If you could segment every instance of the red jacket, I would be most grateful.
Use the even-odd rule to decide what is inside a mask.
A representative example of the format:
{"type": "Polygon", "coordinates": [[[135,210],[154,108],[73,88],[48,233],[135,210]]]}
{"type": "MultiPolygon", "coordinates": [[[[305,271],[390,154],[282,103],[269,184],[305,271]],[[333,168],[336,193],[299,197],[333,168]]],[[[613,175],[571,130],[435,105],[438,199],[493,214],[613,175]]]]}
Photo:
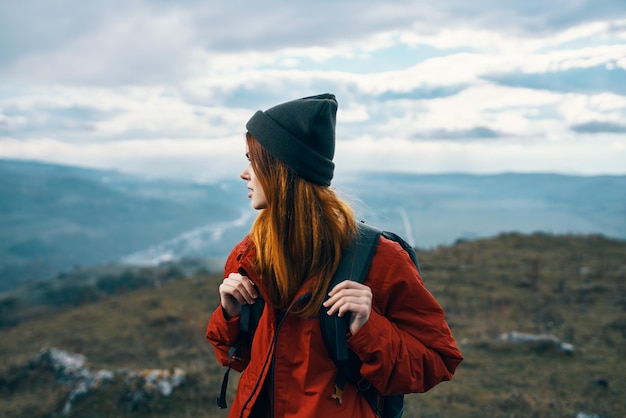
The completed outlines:
{"type": "MultiPolygon", "coordinates": [[[[443,309],[425,287],[407,253],[396,243],[381,237],[380,241],[364,284],[371,288],[373,296],[371,317],[356,334],[348,337],[348,346],[362,360],[361,375],[370,382],[383,394],[425,392],[442,381],[451,379],[462,358],[444,318],[443,309]]],[[[235,370],[242,371],[236,396],[230,408],[229,417],[249,417],[252,409],[261,392],[271,393],[274,417],[323,418],[338,417],[375,417],[373,411],[354,385],[346,384],[341,405],[330,397],[334,392],[336,368],[325,347],[318,318],[302,319],[293,315],[287,315],[278,323],[276,310],[267,302],[251,345],[242,349],[242,358],[232,360],[231,365],[235,370]]],[[[218,360],[224,365],[228,365],[228,349],[235,343],[239,328],[239,317],[227,319],[220,306],[213,312],[205,335],[214,347],[218,360]]],[[[255,274],[254,263],[255,247],[247,236],[232,252],[225,265],[225,273],[245,271],[265,299],[269,302],[262,278],[255,274]]],[[[306,281],[294,301],[311,291],[306,281]]]]}

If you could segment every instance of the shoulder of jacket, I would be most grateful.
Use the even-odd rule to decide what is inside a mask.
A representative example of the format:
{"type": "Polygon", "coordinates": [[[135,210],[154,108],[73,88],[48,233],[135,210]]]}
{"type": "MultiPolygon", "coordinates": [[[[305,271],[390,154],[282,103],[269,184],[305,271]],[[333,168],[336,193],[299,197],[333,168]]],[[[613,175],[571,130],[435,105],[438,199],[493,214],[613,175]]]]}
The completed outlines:
{"type": "Polygon", "coordinates": [[[375,250],[374,258],[380,258],[382,257],[390,259],[401,257],[404,253],[410,262],[410,258],[406,252],[399,243],[385,237],[381,235],[378,244],[376,251],[375,250]]]}
{"type": "Polygon", "coordinates": [[[228,256],[226,264],[229,265],[232,263],[236,263],[240,264],[247,261],[249,263],[253,261],[256,253],[256,248],[254,243],[248,234],[239,242],[239,243],[235,245],[228,256]]]}
{"type": "Polygon", "coordinates": [[[250,236],[251,235],[247,235],[233,248],[232,252],[235,253],[244,253],[248,251],[250,249],[255,247],[255,246],[250,236]]]}
{"type": "Polygon", "coordinates": [[[403,271],[402,275],[407,277],[414,276],[421,280],[421,276],[409,253],[396,241],[381,236],[373,258],[369,273],[370,276],[381,276],[385,277],[392,272],[398,273],[403,271]]]}

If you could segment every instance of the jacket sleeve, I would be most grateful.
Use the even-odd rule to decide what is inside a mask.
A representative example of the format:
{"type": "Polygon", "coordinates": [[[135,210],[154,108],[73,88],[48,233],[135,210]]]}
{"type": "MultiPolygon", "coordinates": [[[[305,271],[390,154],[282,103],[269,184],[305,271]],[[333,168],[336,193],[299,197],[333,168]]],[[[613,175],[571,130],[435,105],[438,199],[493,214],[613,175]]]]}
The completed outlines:
{"type": "MultiPolygon", "coordinates": [[[[248,344],[243,341],[238,341],[239,333],[239,316],[227,318],[220,303],[211,316],[206,331],[206,339],[213,345],[216,355],[217,360],[224,366],[230,365],[234,370],[241,371],[248,365],[250,357],[250,349],[248,344]],[[235,353],[230,353],[231,348],[236,345],[238,349],[235,353]]],[[[241,257],[242,249],[246,243],[245,239],[232,251],[225,264],[225,274],[226,276],[232,272],[237,272],[239,268],[239,260],[241,257]]]]}
{"type": "Polygon", "coordinates": [[[230,353],[230,349],[238,343],[237,339],[239,332],[239,316],[228,319],[225,316],[220,305],[213,313],[208,324],[206,332],[206,337],[213,346],[215,351],[216,357],[223,366],[229,366],[229,354],[233,354],[230,360],[230,366],[237,371],[242,371],[247,365],[249,361],[249,350],[247,346],[243,344],[238,344],[238,350],[234,353],[230,353]]]}
{"type": "Polygon", "coordinates": [[[440,305],[425,287],[417,270],[404,250],[397,244],[382,237],[365,282],[373,291],[373,305],[369,320],[355,335],[349,336],[348,340],[349,348],[357,354],[363,363],[361,367],[361,375],[370,382],[384,395],[427,391],[442,381],[450,380],[456,368],[463,359],[446,322],[444,312],[440,305]]]}

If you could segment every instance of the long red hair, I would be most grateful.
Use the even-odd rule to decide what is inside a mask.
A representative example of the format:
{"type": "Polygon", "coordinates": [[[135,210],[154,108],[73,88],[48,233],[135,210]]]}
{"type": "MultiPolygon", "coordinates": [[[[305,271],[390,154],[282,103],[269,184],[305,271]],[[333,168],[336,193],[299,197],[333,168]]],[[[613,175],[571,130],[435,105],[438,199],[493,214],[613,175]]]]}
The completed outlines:
{"type": "Polygon", "coordinates": [[[311,317],[318,313],[333,275],[338,267],[342,250],[348,245],[355,232],[355,219],[352,209],[336,195],[331,188],[311,183],[298,176],[296,172],[273,157],[251,134],[247,132],[248,153],[252,167],[265,194],[267,205],[259,214],[252,227],[251,238],[256,247],[256,264],[266,281],[271,303],[279,310],[286,310],[306,279],[313,278],[311,299],[302,305],[295,307],[293,313],[303,317],[311,317]]]}

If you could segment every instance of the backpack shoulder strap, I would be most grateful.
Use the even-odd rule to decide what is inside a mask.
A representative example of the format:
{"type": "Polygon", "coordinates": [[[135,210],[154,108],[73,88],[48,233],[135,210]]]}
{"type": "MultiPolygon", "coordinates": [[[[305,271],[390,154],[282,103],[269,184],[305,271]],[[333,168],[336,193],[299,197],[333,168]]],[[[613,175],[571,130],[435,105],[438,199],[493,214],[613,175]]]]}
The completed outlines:
{"type": "Polygon", "coordinates": [[[348,279],[363,283],[368,272],[381,235],[383,232],[375,227],[358,222],[355,236],[351,244],[344,251],[338,268],[330,284],[335,285],[343,281],[348,279]]]}
{"type": "MultiPolygon", "coordinates": [[[[328,308],[321,307],[320,316],[320,324],[325,344],[331,358],[337,366],[337,373],[335,381],[335,393],[332,397],[340,403],[344,386],[347,381],[354,383],[370,405],[378,417],[386,417],[398,418],[402,416],[404,399],[402,394],[395,395],[381,396],[371,384],[360,376],[360,360],[347,348],[347,335],[349,331],[349,315],[340,318],[336,315],[331,316],[327,315],[328,308]]],[[[395,233],[383,231],[363,223],[357,223],[357,233],[350,246],[344,250],[339,266],[329,285],[329,290],[344,280],[353,280],[363,284],[370,267],[381,236],[398,243],[407,253],[419,272],[420,268],[414,249],[408,243],[395,233]]]]}
{"type": "MultiPolygon", "coordinates": [[[[357,231],[350,245],[343,251],[339,265],[329,285],[329,290],[345,280],[352,280],[362,283],[367,274],[381,234],[380,230],[362,223],[357,223],[357,231]]],[[[349,357],[348,352],[346,335],[349,330],[349,316],[338,317],[337,315],[328,316],[328,308],[322,307],[320,314],[320,319],[323,338],[330,356],[337,364],[347,361],[349,357]]]]}
{"type": "MultiPolygon", "coordinates": [[[[233,357],[240,356],[240,344],[242,339],[252,341],[255,332],[261,316],[263,312],[265,304],[263,297],[260,294],[253,304],[249,304],[243,305],[240,314],[240,331],[239,336],[234,345],[230,347],[228,354],[228,364],[227,369],[223,377],[220,394],[217,400],[217,406],[221,409],[227,408],[226,396],[229,373],[231,369],[231,361],[233,357]]],[[[239,269],[239,273],[245,276],[249,275],[243,269],[239,269]]]]}

